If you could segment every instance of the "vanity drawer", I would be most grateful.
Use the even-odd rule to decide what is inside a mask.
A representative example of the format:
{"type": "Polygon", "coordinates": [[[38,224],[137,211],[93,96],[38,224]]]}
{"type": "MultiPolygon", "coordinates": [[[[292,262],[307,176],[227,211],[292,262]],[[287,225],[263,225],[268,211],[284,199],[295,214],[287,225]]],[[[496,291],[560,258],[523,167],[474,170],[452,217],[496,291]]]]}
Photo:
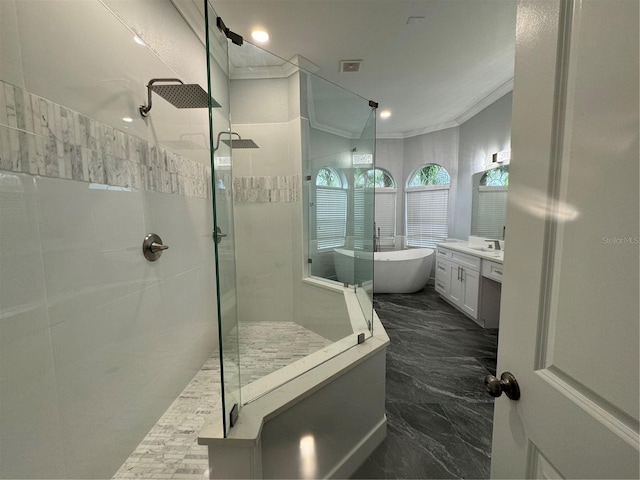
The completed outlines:
{"type": "Polygon", "coordinates": [[[450,263],[447,261],[440,258],[436,258],[435,283],[435,290],[440,293],[447,294],[449,289],[449,279],[450,263]]]}
{"type": "Polygon", "coordinates": [[[499,263],[486,260],[482,260],[482,269],[481,273],[483,277],[489,278],[498,282],[502,284],[503,270],[503,265],[499,263]]]}
{"type": "Polygon", "coordinates": [[[443,295],[448,295],[449,290],[448,283],[447,281],[442,279],[436,278],[435,283],[435,291],[443,295]]]}
{"type": "Polygon", "coordinates": [[[447,259],[451,259],[451,255],[452,253],[450,250],[440,247],[437,248],[437,253],[436,258],[438,259],[442,258],[447,259]]]}
{"type": "Polygon", "coordinates": [[[435,271],[436,279],[441,277],[444,279],[448,279],[449,277],[450,264],[448,261],[438,258],[436,260],[436,269],[435,271]]]}
{"type": "Polygon", "coordinates": [[[471,255],[469,255],[455,251],[451,251],[451,260],[465,267],[478,271],[480,270],[481,258],[471,255]]]}

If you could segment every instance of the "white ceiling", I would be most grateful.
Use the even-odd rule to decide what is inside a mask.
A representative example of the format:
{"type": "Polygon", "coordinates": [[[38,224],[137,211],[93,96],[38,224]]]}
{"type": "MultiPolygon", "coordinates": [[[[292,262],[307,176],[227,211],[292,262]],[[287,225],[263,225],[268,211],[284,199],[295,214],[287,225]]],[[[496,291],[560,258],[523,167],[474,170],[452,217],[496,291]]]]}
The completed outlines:
{"type": "Polygon", "coordinates": [[[379,110],[391,109],[392,118],[377,121],[377,136],[381,138],[405,137],[458,125],[511,90],[514,64],[516,0],[210,0],[216,11],[230,29],[250,41],[251,30],[257,26],[266,29],[272,38],[261,47],[287,60],[299,54],[319,67],[318,75],[366,98],[379,102],[379,110]],[[363,60],[359,73],[339,73],[340,60],[363,60]],[[417,23],[407,24],[409,17],[424,17],[417,23]]]}

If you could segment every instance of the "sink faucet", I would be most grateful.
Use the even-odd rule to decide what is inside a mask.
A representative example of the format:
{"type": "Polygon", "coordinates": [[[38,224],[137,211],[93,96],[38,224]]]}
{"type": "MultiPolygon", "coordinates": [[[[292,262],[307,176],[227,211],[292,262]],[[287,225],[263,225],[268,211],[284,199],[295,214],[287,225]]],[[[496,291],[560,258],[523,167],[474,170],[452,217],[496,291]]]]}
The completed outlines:
{"type": "MultiPolygon", "coordinates": [[[[494,247],[497,251],[501,250],[500,241],[498,240],[484,240],[487,242],[492,242],[494,243],[494,247]]],[[[491,245],[488,247],[491,248],[491,245]]]]}

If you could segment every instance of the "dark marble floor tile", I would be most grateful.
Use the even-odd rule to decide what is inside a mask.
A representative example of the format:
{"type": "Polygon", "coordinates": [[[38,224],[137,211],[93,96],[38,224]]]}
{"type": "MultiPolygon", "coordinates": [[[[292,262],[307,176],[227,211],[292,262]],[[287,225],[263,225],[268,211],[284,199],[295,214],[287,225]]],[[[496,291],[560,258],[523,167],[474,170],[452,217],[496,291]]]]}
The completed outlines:
{"type": "Polygon", "coordinates": [[[385,312],[385,326],[392,330],[406,330],[410,332],[417,331],[439,329],[448,330],[467,329],[480,330],[481,328],[470,319],[462,316],[456,311],[451,311],[454,309],[431,309],[419,310],[393,304],[383,304],[385,312]]]}
{"type": "Polygon", "coordinates": [[[386,389],[388,434],[385,440],[357,471],[353,478],[489,478],[493,410],[493,398],[484,393],[483,378],[495,370],[498,331],[484,329],[440,298],[431,285],[419,292],[414,294],[391,294],[375,295],[374,306],[391,340],[387,353],[387,380],[386,389]]]}
{"type": "Polygon", "coordinates": [[[388,426],[388,436],[374,453],[351,478],[417,478],[421,479],[432,478],[473,478],[478,470],[477,464],[467,447],[459,436],[441,406],[437,404],[418,404],[402,402],[389,402],[387,406],[388,426]]]}
{"type": "Polygon", "coordinates": [[[473,357],[451,357],[414,359],[403,355],[399,356],[393,352],[388,352],[387,359],[387,383],[386,390],[388,399],[399,401],[424,402],[430,403],[447,402],[489,402],[493,400],[484,390],[483,380],[487,373],[485,368],[473,357]]]}
{"type": "Polygon", "coordinates": [[[496,374],[496,356],[494,355],[495,356],[485,357],[477,357],[477,360],[487,369],[488,373],[489,373],[495,376],[496,374]]]}
{"type": "Polygon", "coordinates": [[[416,354],[422,357],[474,356],[475,357],[491,357],[496,355],[497,336],[491,332],[468,330],[444,330],[434,329],[429,331],[420,330],[406,331],[396,330],[389,333],[390,341],[395,342],[399,352],[405,352],[412,355],[416,354]]]}
{"type": "Polygon", "coordinates": [[[441,404],[444,411],[451,422],[456,433],[462,440],[478,465],[479,478],[488,478],[490,467],[492,435],[493,415],[494,403],[455,403],[451,402],[441,404]]]}

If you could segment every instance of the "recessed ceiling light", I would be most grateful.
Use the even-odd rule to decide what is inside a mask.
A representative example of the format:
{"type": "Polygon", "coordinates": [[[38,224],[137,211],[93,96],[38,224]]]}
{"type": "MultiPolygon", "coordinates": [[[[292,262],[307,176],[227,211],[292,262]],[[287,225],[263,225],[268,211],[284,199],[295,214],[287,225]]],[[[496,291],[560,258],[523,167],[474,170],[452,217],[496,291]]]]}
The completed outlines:
{"type": "Polygon", "coordinates": [[[380,113],[380,118],[385,119],[390,117],[391,115],[391,111],[389,110],[382,110],[380,113]]]}
{"type": "Polygon", "coordinates": [[[269,35],[266,31],[258,29],[257,29],[253,31],[252,31],[251,35],[253,40],[259,43],[264,43],[268,41],[269,39],[269,35]]]}
{"type": "Polygon", "coordinates": [[[133,122],[133,118],[129,117],[123,117],[122,119],[124,122],[131,123],[133,122]]]}

